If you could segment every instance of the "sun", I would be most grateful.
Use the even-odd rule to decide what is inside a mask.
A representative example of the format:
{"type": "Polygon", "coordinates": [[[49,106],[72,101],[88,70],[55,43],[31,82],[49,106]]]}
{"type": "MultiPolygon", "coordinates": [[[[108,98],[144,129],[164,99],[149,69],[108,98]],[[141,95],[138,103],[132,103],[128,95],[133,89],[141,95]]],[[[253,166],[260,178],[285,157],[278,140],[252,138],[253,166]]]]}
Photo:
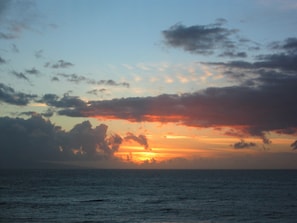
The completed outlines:
{"type": "Polygon", "coordinates": [[[145,149],[141,146],[124,146],[120,149],[122,150],[114,154],[117,157],[123,160],[123,161],[130,162],[137,164],[150,163],[156,162],[158,154],[152,150],[143,150],[145,149]]]}
{"type": "Polygon", "coordinates": [[[133,153],[133,161],[137,163],[145,163],[150,162],[148,163],[156,162],[156,153],[151,151],[143,151],[145,152],[133,153]]]}

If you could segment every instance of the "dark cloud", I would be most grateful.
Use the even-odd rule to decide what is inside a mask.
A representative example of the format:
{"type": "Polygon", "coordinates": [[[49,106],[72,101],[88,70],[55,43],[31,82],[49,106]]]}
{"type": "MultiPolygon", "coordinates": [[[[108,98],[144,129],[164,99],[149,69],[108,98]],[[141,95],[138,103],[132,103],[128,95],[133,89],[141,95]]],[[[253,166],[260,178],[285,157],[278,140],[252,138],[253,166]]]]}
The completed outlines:
{"type": "Polygon", "coordinates": [[[198,127],[218,127],[229,126],[236,129],[243,135],[259,136],[266,145],[270,143],[266,133],[270,131],[280,131],[284,132],[288,129],[296,131],[297,125],[296,115],[297,111],[297,106],[294,95],[297,95],[297,77],[287,76],[280,76],[279,79],[263,80],[261,85],[256,87],[248,86],[212,87],[198,92],[179,95],[161,95],[154,97],[141,97],[96,101],[89,101],[87,106],[61,110],[59,114],[63,115],[83,117],[100,117],[114,119],[123,119],[135,122],[145,121],[154,122],[174,122],[189,126],[198,127]]]}
{"type": "Polygon", "coordinates": [[[61,98],[55,94],[46,94],[37,102],[48,104],[46,105],[52,106],[58,108],[76,108],[76,109],[85,107],[87,105],[85,101],[82,100],[75,96],[71,96],[67,94],[66,94],[61,98]]]}
{"type": "Polygon", "coordinates": [[[284,40],[285,41],[280,41],[274,42],[270,44],[271,49],[277,50],[281,50],[288,51],[291,53],[295,53],[297,49],[297,38],[293,37],[291,37],[284,40]]]}
{"type": "MultiPolygon", "coordinates": [[[[260,73],[264,71],[267,73],[267,71],[272,71],[282,73],[293,73],[293,75],[296,75],[297,67],[297,50],[296,52],[297,47],[294,45],[297,45],[297,39],[293,38],[290,38],[278,43],[278,47],[274,46],[274,48],[280,49],[272,54],[257,55],[255,62],[241,61],[233,61],[226,63],[221,62],[209,63],[204,63],[206,64],[216,66],[220,66],[228,69],[228,73],[232,69],[240,69],[245,72],[249,71],[256,73],[260,73]]],[[[239,70],[235,70],[235,72],[239,73],[239,70]]]]}
{"type": "MultiPolygon", "coordinates": [[[[79,162],[96,162],[100,163],[100,161],[119,162],[113,154],[120,149],[123,139],[117,134],[107,135],[108,126],[103,124],[93,127],[88,120],[76,125],[68,131],[63,130],[60,126],[57,126],[34,112],[26,112],[26,115],[32,115],[29,119],[0,117],[0,138],[1,142],[0,153],[0,168],[16,168],[29,167],[36,168],[45,166],[47,164],[52,164],[52,167],[62,163],[73,164],[79,162]]],[[[130,132],[125,140],[134,140],[144,146],[148,146],[145,136],[141,135],[137,137],[130,132]]]]}
{"type": "Polygon", "coordinates": [[[234,147],[236,149],[243,149],[247,148],[256,147],[257,145],[255,143],[251,142],[246,142],[242,139],[238,142],[233,144],[232,147],[234,147]]]}
{"type": "Polygon", "coordinates": [[[56,69],[63,68],[68,68],[74,66],[74,64],[73,63],[62,60],[58,60],[56,63],[52,64],[51,62],[47,62],[44,66],[44,67],[48,67],[56,69]]]}
{"type": "Polygon", "coordinates": [[[14,92],[16,91],[12,88],[2,83],[0,83],[0,101],[5,102],[9,104],[18,105],[26,105],[31,101],[36,98],[37,98],[37,95],[27,94],[20,92],[14,92]]]}
{"type": "Polygon", "coordinates": [[[107,126],[102,124],[93,128],[88,120],[76,125],[69,131],[64,131],[60,127],[53,124],[49,121],[44,120],[40,115],[34,115],[28,119],[1,117],[0,120],[0,139],[1,143],[0,154],[0,166],[2,167],[37,167],[42,166],[43,163],[51,163],[75,161],[97,161],[109,159],[115,159],[113,155],[115,151],[117,151],[122,142],[121,136],[115,135],[107,136],[107,126]]]}
{"type": "Polygon", "coordinates": [[[238,31],[234,29],[228,29],[221,26],[227,21],[223,19],[216,21],[216,23],[208,25],[197,25],[188,27],[181,24],[177,24],[162,32],[165,39],[165,44],[169,46],[177,48],[181,48],[186,51],[193,53],[202,54],[206,55],[211,54],[217,49],[236,49],[235,43],[231,36],[238,32],[238,31]]]}
{"type": "Polygon", "coordinates": [[[280,69],[286,71],[291,71],[296,72],[297,70],[297,52],[295,53],[280,53],[265,55],[261,55],[256,58],[259,60],[251,65],[255,68],[267,68],[280,69]]]}
{"type": "Polygon", "coordinates": [[[125,135],[124,140],[128,140],[126,141],[132,140],[140,144],[141,145],[143,145],[145,150],[149,150],[149,147],[147,139],[145,135],[141,135],[137,136],[130,132],[128,132],[126,136],[125,135]]]}

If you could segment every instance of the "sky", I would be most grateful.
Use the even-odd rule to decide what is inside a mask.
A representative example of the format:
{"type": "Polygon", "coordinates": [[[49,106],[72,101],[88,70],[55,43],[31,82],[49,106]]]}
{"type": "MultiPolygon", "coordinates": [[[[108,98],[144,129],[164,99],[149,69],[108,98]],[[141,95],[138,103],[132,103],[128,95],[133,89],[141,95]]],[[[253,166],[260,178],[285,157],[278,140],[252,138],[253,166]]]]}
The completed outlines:
{"type": "Polygon", "coordinates": [[[0,168],[134,168],[199,169],[297,169],[297,29],[297,1],[293,0],[192,0],[149,1],[141,0],[62,0],[25,1],[19,0],[0,0],[0,168]]]}

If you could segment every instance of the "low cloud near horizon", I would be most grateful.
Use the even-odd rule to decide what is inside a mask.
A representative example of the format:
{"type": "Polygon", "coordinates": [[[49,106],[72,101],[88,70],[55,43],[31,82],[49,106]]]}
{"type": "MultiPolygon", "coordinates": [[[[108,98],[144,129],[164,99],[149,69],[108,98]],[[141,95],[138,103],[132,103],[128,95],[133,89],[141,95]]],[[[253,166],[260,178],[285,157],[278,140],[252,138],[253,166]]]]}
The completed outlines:
{"type": "Polygon", "coordinates": [[[107,134],[108,125],[101,124],[93,128],[88,120],[76,125],[71,130],[66,131],[47,120],[43,119],[40,115],[34,114],[29,119],[2,117],[0,119],[0,139],[1,143],[0,156],[0,168],[36,168],[50,166],[63,166],[63,162],[74,165],[75,163],[108,161],[111,162],[121,162],[114,155],[119,149],[124,140],[132,140],[144,146],[145,151],[148,147],[148,143],[146,137],[141,134],[139,137],[130,132],[123,138],[117,134],[107,134]]]}

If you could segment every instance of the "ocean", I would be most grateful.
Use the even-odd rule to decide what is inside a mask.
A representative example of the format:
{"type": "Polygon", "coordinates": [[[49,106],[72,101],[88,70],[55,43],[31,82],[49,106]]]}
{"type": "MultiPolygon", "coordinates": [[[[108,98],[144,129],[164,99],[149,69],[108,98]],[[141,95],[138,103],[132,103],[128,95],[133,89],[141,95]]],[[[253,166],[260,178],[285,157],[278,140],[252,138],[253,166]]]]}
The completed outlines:
{"type": "Polygon", "coordinates": [[[234,222],[257,223],[273,222],[284,223],[297,223],[297,170],[0,170],[0,222],[6,223],[15,222],[34,222],[93,223],[97,222],[110,223],[138,222],[149,223],[230,223],[234,222]]]}

